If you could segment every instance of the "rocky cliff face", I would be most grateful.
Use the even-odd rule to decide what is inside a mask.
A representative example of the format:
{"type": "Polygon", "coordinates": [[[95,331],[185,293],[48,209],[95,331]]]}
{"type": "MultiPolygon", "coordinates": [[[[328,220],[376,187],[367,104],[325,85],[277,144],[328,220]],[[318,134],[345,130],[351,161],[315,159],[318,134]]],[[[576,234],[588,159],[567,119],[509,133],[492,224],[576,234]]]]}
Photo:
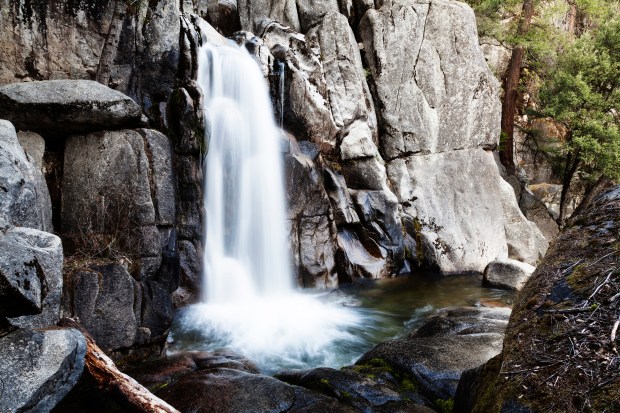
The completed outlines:
{"type": "Polygon", "coordinates": [[[271,83],[277,114],[293,141],[285,155],[289,170],[291,247],[301,285],[330,286],[359,277],[381,278],[422,266],[448,273],[471,271],[482,272],[490,261],[511,257],[534,265],[543,256],[547,243],[537,227],[530,224],[507,195],[490,151],[497,147],[499,116],[498,83],[488,69],[478,43],[473,13],[465,4],[447,0],[378,2],[326,0],[318,1],[260,0],[190,2],[166,0],[133,4],[101,0],[88,5],[59,2],[11,5],[0,18],[1,27],[16,27],[0,46],[11,57],[1,69],[0,83],[45,79],[72,78],[100,79],[102,71],[108,70],[107,84],[133,98],[147,115],[150,124],[171,137],[178,198],[176,208],[182,275],[181,303],[198,284],[202,230],[201,203],[202,97],[194,82],[197,48],[203,41],[224,42],[216,30],[229,35],[242,28],[235,37],[255,53],[271,83]]]}

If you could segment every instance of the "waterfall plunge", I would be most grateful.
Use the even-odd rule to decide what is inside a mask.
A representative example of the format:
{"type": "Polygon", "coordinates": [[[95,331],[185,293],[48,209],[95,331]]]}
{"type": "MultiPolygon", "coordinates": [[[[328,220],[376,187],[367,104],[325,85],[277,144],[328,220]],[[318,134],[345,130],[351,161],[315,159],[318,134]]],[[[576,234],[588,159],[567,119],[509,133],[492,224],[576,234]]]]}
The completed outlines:
{"type": "Polygon", "coordinates": [[[313,295],[295,291],[288,256],[285,205],[279,131],[275,125],[266,83],[256,62],[244,48],[206,46],[200,50],[198,83],[203,87],[209,140],[205,180],[206,231],[203,303],[192,307],[182,315],[183,330],[199,333],[204,339],[202,350],[229,348],[251,358],[266,372],[285,367],[339,366],[353,361],[341,359],[337,347],[356,347],[361,341],[352,331],[361,329],[364,320],[358,311],[313,295]]]}
{"type": "Polygon", "coordinates": [[[279,133],[274,123],[264,79],[256,63],[244,49],[208,46],[201,50],[199,82],[205,94],[205,112],[208,120],[210,141],[206,164],[205,194],[206,220],[205,283],[206,281],[206,302],[223,302],[246,299],[259,295],[286,293],[292,291],[292,279],[286,246],[285,203],[279,133]]]}

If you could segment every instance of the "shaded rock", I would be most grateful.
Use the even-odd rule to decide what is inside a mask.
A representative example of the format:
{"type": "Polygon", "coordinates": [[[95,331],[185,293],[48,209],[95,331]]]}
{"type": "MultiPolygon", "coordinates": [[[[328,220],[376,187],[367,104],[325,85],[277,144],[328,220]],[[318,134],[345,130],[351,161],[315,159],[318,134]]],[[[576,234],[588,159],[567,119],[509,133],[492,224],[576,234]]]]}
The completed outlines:
{"type": "Polygon", "coordinates": [[[176,221],[175,189],[170,144],[165,136],[157,132],[148,130],[123,130],[112,132],[101,132],[83,136],[73,136],[66,141],[62,199],[62,231],[71,242],[73,249],[92,254],[106,254],[115,258],[122,254],[136,260],[141,272],[139,279],[153,277],[161,260],[162,248],[169,241],[159,229],[167,229],[167,234],[176,221]]]}
{"type": "Polygon", "coordinates": [[[531,265],[536,265],[544,256],[547,250],[549,243],[535,223],[527,220],[521,211],[514,195],[514,192],[510,184],[499,177],[500,190],[502,206],[505,222],[506,241],[508,246],[508,256],[513,259],[524,262],[531,265]]]}
{"type": "Polygon", "coordinates": [[[397,378],[389,373],[381,372],[371,367],[357,367],[346,367],[340,370],[328,368],[320,368],[302,371],[287,371],[276,374],[276,378],[291,384],[301,386],[333,397],[344,403],[351,405],[360,411],[369,412],[396,412],[400,411],[415,412],[431,412],[432,410],[424,408],[421,404],[427,402],[417,393],[413,382],[397,378]]]}
{"type": "Polygon", "coordinates": [[[141,286],[142,299],[141,300],[140,321],[141,326],[148,328],[153,339],[160,338],[167,334],[169,328],[172,323],[174,310],[172,300],[169,291],[165,289],[157,282],[145,281],[141,286]]]}
{"type": "Polygon", "coordinates": [[[289,26],[298,32],[300,28],[299,19],[295,0],[237,0],[240,19],[242,29],[247,31],[258,32],[258,28],[262,20],[268,19],[277,21],[284,25],[289,26]]]}
{"type": "Polygon", "coordinates": [[[355,410],[332,399],[299,387],[289,385],[273,378],[225,368],[215,369],[190,373],[157,393],[158,396],[172,403],[182,411],[230,413],[257,411],[266,412],[310,412],[314,411],[351,412],[355,410]],[[202,397],[195,397],[198,393],[202,397]]]}
{"type": "Polygon", "coordinates": [[[610,343],[610,329],[618,318],[618,290],[614,287],[619,282],[617,237],[620,229],[620,187],[616,186],[613,190],[595,199],[555,240],[546,256],[516,298],[511,318],[507,328],[501,356],[469,375],[467,385],[471,399],[462,401],[466,408],[460,411],[483,412],[526,412],[551,411],[575,413],[585,411],[619,410],[620,406],[620,387],[617,382],[617,355],[614,348],[618,343],[610,343]],[[574,354],[573,345],[579,349],[579,355],[574,354]]]}
{"type": "Polygon", "coordinates": [[[40,169],[30,161],[19,142],[13,125],[8,121],[0,120],[0,191],[4,194],[0,199],[0,214],[9,224],[37,229],[45,231],[52,231],[52,213],[50,195],[40,169]]]}
{"type": "Polygon", "coordinates": [[[413,238],[425,245],[419,247],[426,255],[420,258],[445,273],[470,271],[482,273],[488,263],[498,258],[504,258],[507,254],[502,201],[500,197],[499,176],[492,155],[481,149],[471,149],[424,156],[412,156],[401,162],[391,163],[388,172],[391,183],[399,189],[396,193],[405,213],[415,221],[413,238]]]}
{"type": "Polygon", "coordinates": [[[65,135],[75,133],[86,133],[98,130],[140,126],[142,113],[140,106],[130,98],[97,82],[82,80],[53,80],[47,81],[11,84],[0,87],[0,117],[12,121],[17,129],[30,130],[40,133],[65,135]]]}
{"type": "Polygon", "coordinates": [[[207,0],[207,21],[226,36],[229,37],[234,33],[241,30],[241,25],[236,0],[207,0]]]}
{"type": "Polygon", "coordinates": [[[48,412],[66,395],[77,382],[81,375],[84,367],[84,359],[86,351],[86,344],[84,336],[76,330],[70,329],[54,329],[41,331],[19,330],[0,338],[0,358],[2,362],[0,366],[0,411],[7,412],[23,412],[27,411],[48,412]]]}
{"type": "Polygon", "coordinates": [[[530,221],[535,223],[548,241],[553,240],[559,232],[559,227],[544,203],[531,193],[527,191],[524,191],[519,198],[519,206],[525,217],[530,221]]]}
{"type": "Polygon", "coordinates": [[[59,319],[61,299],[63,288],[63,248],[60,239],[55,235],[28,228],[17,227],[6,230],[0,237],[0,289],[2,297],[2,315],[12,317],[9,321],[12,325],[23,328],[41,328],[56,324],[59,319]]]}
{"type": "Polygon", "coordinates": [[[348,275],[350,281],[360,277],[376,279],[381,278],[388,277],[391,273],[388,263],[387,250],[381,247],[361,229],[357,228],[350,229],[346,228],[341,228],[338,233],[337,240],[339,249],[338,264],[342,269],[342,273],[348,275]]]}
{"type": "Polygon", "coordinates": [[[300,24],[301,33],[305,33],[312,27],[323,22],[327,13],[339,13],[339,9],[338,0],[308,0],[304,1],[296,1],[300,24]]]}
{"type": "Polygon", "coordinates": [[[497,40],[491,37],[484,37],[480,39],[480,47],[487,63],[498,79],[502,79],[508,67],[510,59],[512,53],[510,49],[497,40]]]}
{"type": "Polygon", "coordinates": [[[107,265],[93,265],[77,270],[69,275],[71,281],[69,293],[71,297],[70,306],[67,310],[72,316],[76,316],[102,349],[109,350],[129,347],[134,344],[140,320],[139,319],[141,292],[137,284],[121,264],[109,264],[107,265]]]}
{"type": "Polygon", "coordinates": [[[454,397],[461,373],[466,370],[480,366],[500,352],[502,348],[503,333],[510,313],[510,309],[464,308],[451,308],[441,310],[416,332],[403,339],[390,340],[380,344],[360,358],[356,365],[379,363],[386,365],[395,370],[410,374],[420,386],[421,393],[431,400],[441,399],[446,400],[454,397]]]}
{"type": "Polygon", "coordinates": [[[519,261],[508,259],[490,262],[484,272],[484,282],[490,286],[515,290],[520,290],[535,270],[533,266],[519,261]]]}
{"type": "Polygon", "coordinates": [[[27,131],[18,131],[17,135],[19,142],[24,150],[30,163],[39,170],[42,170],[43,166],[43,158],[45,150],[45,140],[38,133],[27,131]]]}

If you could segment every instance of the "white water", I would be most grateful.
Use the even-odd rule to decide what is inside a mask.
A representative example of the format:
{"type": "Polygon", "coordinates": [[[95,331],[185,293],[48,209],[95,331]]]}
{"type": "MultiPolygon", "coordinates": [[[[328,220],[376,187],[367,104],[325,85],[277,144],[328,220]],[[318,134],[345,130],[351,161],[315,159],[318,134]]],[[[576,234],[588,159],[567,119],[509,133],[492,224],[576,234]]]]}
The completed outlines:
{"type": "Polygon", "coordinates": [[[205,160],[205,187],[206,231],[203,303],[193,307],[183,315],[183,329],[199,332],[209,344],[209,349],[226,347],[245,355],[267,370],[273,365],[296,367],[338,364],[333,347],[336,343],[355,343],[358,339],[349,331],[361,326],[363,319],[356,311],[341,304],[327,303],[314,296],[295,292],[287,244],[286,214],[279,130],[275,125],[266,82],[255,60],[243,48],[206,46],[200,50],[198,80],[205,94],[205,110],[208,128],[208,154],[205,160]]]}

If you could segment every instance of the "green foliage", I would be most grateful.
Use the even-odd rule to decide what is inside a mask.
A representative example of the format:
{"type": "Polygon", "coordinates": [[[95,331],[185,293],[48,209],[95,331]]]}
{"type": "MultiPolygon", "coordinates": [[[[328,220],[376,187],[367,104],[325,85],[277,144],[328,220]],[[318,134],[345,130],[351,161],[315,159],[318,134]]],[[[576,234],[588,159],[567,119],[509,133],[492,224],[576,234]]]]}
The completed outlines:
{"type": "Polygon", "coordinates": [[[539,96],[542,116],[549,116],[564,124],[569,129],[569,137],[563,148],[564,154],[569,153],[580,158],[585,172],[594,175],[602,174],[614,180],[620,180],[620,117],[618,113],[620,106],[620,24],[620,17],[602,23],[595,29],[585,34],[564,49],[545,74],[539,96]]]}
{"type": "Polygon", "coordinates": [[[454,401],[455,400],[451,399],[446,400],[438,399],[434,401],[434,403],[440,413],[452,413],[454,410],[454,401]]]}

